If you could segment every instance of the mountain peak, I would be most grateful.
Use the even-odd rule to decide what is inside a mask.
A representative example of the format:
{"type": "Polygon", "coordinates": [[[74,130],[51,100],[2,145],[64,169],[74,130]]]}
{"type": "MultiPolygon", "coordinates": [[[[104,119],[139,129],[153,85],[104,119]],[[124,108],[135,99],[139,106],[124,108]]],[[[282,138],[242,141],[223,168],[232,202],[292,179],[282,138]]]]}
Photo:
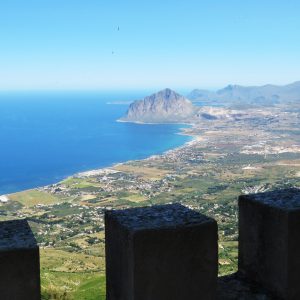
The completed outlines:
{"type": "Polygon", "coordinates": [[[253,86],[229,85],[224,88],[219,90],[215,92],[204,92],[196,90],[193,90],[188,97],[194,101],[204,101],[207,103],[216,103],[233,107],[234,106],[238,107],[265,106],[272,106],[281,103],[288,103],[295,102],[300,100],[300,80],[295,82],[287,85],[281,86],[269,84],[261,86],[253,86]]]}
{"type": "Polygon", "coordinates": [[[130,105],[126,115],[121,120],[125,121],[138,122],[159,123],[164,122],[179,122],[185,120],[194,113],[195,109],[192,103],[187,99],[183,96],[168,88],[165,89],[146,97],[142,100],[136,101],[130,105]]]}
{"type": "Polygon", "coordinates": [[[177,93],[175,91],[169,88],[166,88],[162,90],[157,93],[162,93],[166,95],[174,93],[177,93]]]}
{"type": "Polygon", "coordinates": [[[162,97],[166,100],[170,100],[178,98],[184,98],[184,97],[173,90],[169,88],[166,88],[162,90],[150,96],[150,97],[155,95],[157,97],[162,97]]]}

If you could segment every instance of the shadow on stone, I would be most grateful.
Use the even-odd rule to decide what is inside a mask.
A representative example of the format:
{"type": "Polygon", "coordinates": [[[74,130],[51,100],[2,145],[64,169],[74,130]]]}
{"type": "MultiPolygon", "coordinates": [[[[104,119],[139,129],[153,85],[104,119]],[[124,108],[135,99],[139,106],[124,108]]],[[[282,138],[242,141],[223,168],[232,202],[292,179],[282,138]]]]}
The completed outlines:
{"type": "Polygon", "coordinates": [[[248,281],[243,277],[237,273],[236,273],[225,276],[219,277],[218,280],[218,288],[217,299],[220,300],[278,300],[280,299],[271,295],[264,289],[260,286],[252,282],[248,281]]]}
{"type": "Polygon", "coordinates": [[[40,274],[39,249],[33,234],[26,220],[15,220],[9,221],[0,222],[0,300],[40,300],[40,274]]]}
{"type": "Polygon", "coordinates": [[[106,233],[107,300],[181,300],[185,299],[192,300],[210,300],[215,299],[217,282],[217,258],[218,254],[217,243],[217,226],[216,221],[203,215],[178,204],[173,204],[123,210],[109,211],[105,213],[106,233]]]}
{"type": "Polygon", "coordinates": [[[299,283],[300,273],[300,237],[299,233],[300,229],[300,189],[292,188],[250,195],[244,195],[239,197],[239,273],[263,286],[275,295],[287,300],[300,300],[300,287],[299,283]]]}

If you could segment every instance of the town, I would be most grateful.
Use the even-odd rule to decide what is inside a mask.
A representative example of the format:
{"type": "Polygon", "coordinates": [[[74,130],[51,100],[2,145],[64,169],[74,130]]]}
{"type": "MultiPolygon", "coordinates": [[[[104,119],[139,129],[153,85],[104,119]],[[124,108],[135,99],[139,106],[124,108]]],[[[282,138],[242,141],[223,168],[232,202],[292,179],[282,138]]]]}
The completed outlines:
{"type": "Polygon", "coordinates": [[[222,275],[234,272],[237,268],[237,197],[241,194],[255,193],[285,187],[293,187],[300,188],[300,133],[298,128],[300,117],[299,107],[275,107],[264,110],[250,110],[243,113],[239,120],[222,119],[198,123],[183,129],[181,134],[192,136],[192,140],[181,147],[141,160],[117,164],[107,168],[79,173],[55,184],[0,197],[0,220],[23,218],[28,219],[41,249],[41,263],[42,291],[45,298],[50,293],[59,295],[66,293],[72,295],[81,283],[91,282],[99,295],[99,288],[104,295],[105,269],[105,242],[103,217],[105,210],[177,202],[214,217],[218,221],[219,231],[219,273],[222,275]],[[294,110],[288,116],[286,110],[294,110]],[[100,281],[102,286],[95,284],[100,281]]]}

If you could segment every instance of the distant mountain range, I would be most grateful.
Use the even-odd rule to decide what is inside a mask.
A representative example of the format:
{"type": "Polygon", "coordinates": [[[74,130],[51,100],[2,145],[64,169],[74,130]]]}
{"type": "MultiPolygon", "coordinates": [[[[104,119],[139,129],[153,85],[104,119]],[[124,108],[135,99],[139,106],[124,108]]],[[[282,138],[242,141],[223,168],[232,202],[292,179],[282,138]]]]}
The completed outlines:
{"type": "Polygon", "coordinates": [[[229,85],[226,87],[215,92],[209,91],[207,90],[195,89],[186,97],[194,102],[202,102],[207,105],[216,104],[221,104],[234,107],[242,107],[246,105],[253,106],[268,106],[283,103],[295,102],[300,100],[300,81],[294,83],[283,86],[272,85],[256,86],[251,86],[229,85]]]}
{"type": "Polygon", "coordinates": [[[206,90],[195,89],[186,97],[183,96],[168,88],[146,97],[142,100],[138,100],[130,104],[129,108],[125,116],[118,121],[130,122],[151,123],[190,123],[227,118],[234,120],[246,114],[243,110],[249,108],[267,106],[272,106],[277,104],[300,103],[300,81],[284,86],[269,85],[259,86],[251,86],[249,87],[237,85],[230,85],[215,92],[206,90]],[[232,110],[238,108],[239,112],[232,110]],[[196,106],[200,101],[201,105],[196,106]]]}
{"type": "Polygon", "coordinates": [[[152,123],[193,123],[202,120],[213,120],[226,117],[231,117],[230,111],[223,108],[201,107],[197,107],[188,99],[172,90],[167,88],[163,90],[144,98],[145,99],[133,102],[130,106],[125,116],[118,121],[129,122],[152,123]]]}

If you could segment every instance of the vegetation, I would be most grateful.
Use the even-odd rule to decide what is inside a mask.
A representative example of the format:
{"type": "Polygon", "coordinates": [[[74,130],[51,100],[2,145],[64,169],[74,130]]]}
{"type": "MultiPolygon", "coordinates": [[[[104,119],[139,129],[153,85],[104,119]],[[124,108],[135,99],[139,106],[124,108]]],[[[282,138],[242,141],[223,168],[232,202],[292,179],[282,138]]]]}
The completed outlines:
{"type": "Polygon", "coordinates": [[[253,129],[251,120],[240,123],[222,121],[186,129],[186,133],[195,136],[196,140],[190,144],[162,155],[139,161],[134,161],[119,165],[93,173],[82,174],[71,177],[59,183],[42,188],[9,195],[9,202],[0,204],[0,219],[4,220],[27,217],[41,249],[41,279],[43,299],[73,299],[88,300],[105,299],[105,255],[104,246],[105,242],[103,216],[105,209],[120,208],[175,202],[179,202],[214,218],[218,221],[219,231],[219,275],[229,274],[237,271],[237,248],[238,244],[237,223],[237,198],[240,194],[294,186],[300,188],[300,152],[292,145],[299,145],[299,135],[292,130],[298,119],[291,118],[268,123],[264,119],[260,126],[258,118],[253,129]],[[255,131],[255,135],[248,134],[255,131]]]}

